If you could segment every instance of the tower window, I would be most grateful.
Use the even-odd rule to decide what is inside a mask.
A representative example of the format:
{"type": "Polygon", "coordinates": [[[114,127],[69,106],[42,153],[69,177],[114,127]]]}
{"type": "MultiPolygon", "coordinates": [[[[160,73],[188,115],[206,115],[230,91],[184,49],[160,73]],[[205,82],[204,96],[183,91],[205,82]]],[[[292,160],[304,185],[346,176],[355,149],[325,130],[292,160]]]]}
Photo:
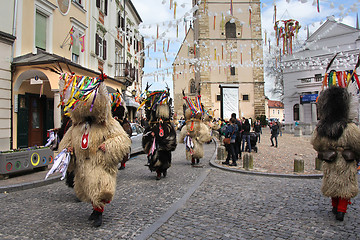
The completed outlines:
{"type": "Polygon", "coordinates": [[[226,38],[236,38],[236,25],[235,23],[231,23],[230,21],[226,23],[225,26],[226,34],[226,38]]]}

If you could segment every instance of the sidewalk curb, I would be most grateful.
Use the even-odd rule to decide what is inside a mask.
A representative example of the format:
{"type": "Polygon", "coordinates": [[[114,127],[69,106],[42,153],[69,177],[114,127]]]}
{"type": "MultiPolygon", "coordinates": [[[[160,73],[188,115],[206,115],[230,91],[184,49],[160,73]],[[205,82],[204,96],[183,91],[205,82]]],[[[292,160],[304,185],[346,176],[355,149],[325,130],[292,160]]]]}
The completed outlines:
{"type": "Polygon", "coordinates": [[[4,187],[0,187],[0,193],[7,192],[12,192],[30,189],[47,185],[57,182],[62,181],[60,180],[61,176],[60,174],[60,176],[50,177],[48,179],[44,180],[39,180],[27,183],[24,183],[6,186],[4,187]]]}
{"type": "MultiPolygon", "coordinates": [[[[265,173],[252,171],[236,169],[229,168],[218,164],[215,162],[215,158],[212,158],[209,162],[209,164],[213,167],[215,167],[225,171],[235,172],[243,174],[256,175],[271,177],[290,178],[309,179],[319,179],[323,177],[323,175],[321,174],[305,174],[301,175],[291,174],[287,174],[269,173],[265,173]]],[[[218,140],[214,138],[213,139],[215,142],[215,152],[217,152],[218,146],[218,140]]]]}

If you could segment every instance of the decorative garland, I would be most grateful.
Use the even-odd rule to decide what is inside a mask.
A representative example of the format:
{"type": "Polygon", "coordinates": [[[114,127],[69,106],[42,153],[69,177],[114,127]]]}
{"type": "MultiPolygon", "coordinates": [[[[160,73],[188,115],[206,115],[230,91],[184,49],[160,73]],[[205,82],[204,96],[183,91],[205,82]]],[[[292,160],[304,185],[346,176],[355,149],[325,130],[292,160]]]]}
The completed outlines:
{"type": "Polygon", "coordinates": [[[293,38],[296,38],[299,31],[301,27],[298,21],[291,19],[287,20],[279,20],[275,22],[274,30],[275,30],[276,37],[277,41],[277,45],[279,46],[279,42],[282,37],[283,40],[283,54],[292,54],[292,48],[293,38]],[[282,22],[282,26],[280,25],[282,22]]]}

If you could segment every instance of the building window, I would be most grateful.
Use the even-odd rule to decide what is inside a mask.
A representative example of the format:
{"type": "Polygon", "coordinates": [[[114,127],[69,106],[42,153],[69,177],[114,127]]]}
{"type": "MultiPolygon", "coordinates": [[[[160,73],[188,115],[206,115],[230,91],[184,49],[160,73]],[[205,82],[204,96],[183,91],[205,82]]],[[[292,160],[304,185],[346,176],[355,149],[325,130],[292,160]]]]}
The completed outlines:
{"type": "Polygon", "coordinates": [[[104,60],[106,60],[107,54],[106,56],[106,51],[107,47],[106,40],[101,38],[98,34],[96,34],[95,39],[96,42],[95,47],[95,53],[96,55],[104,60]]]}
{"type": "Polygon", "coordinates": [[[36,12],[36,29],[35,40],[35,44],[36,48],[40,48],[41,49],[46,50],[46,45],[47,27],[47,17],[42,14],[38,12],[36,12]]]}
{"type": "Polygon", "coordinates": [[[122,13],[123,14],[120,10],[118,13],[117,20],[117,27],[123,29],[121,30],[125,31],[125,24],[124,17],[122,17],[122,13]]]}
{"type": "Polygon", "coordinates": [[[192,79],[190,81],[190,93],[196,93],[196,86],[195,81],[196,80],[192,79]]]}
{"type": "Polygon", "coordinates": [[[249,99],[249,95],[243,95],[243,101],[248,101],[249,99]]]}
{"type": "Polygon", "coordinates": [[[115,49],[115,76],[123,76],[124,67],[126,66],[122,65],[123,55],[123,51],[122,47],[118,44],[116,44],[115,49]]]}
{"type": "Polygon", "coordinates": [[[225,24],[226,38],[236,38],[236,25],[235,23],[231,23],[230,21],[225,24]]]}
{"type": "Polygon", "coordinates": [[[293,120],[295,121],[299,121],[299,104],[295,104],[293,108],[293,120]]]}
{"type": "Polygon", "coordinates": [[[280,114],[280,110],[278,110],[278,114],[280,114]]]}
{"type": "Polygon", "coordinates": [[[107,14],[108,4],[108,0],[96,0],[96,7],[100,9],[106,16],[107,14]]]}
{"type": "Polygon", "coordinates": [[[235,67],[230,67],[230,72],[233,77],[235,74],[235,67]]]}

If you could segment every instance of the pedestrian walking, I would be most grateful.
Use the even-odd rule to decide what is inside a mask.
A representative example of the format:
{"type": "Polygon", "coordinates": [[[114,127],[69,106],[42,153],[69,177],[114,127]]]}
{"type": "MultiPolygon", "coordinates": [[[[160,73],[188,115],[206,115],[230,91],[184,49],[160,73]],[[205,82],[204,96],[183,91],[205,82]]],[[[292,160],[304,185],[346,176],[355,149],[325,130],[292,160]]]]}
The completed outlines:
{"type": "Polygon", "coordinates": [[[346,89],[333,86],[327,89],[320,94],[317,105],[320,119],[314,132],[311,142],[314,148],[318,153],[319,159],[323,159],[323,177],[321,190],[324,196],[331,197],[332,203],[332,211],[336,216],[336,220],[343,221],[346,212],[348,204],[351,204],[350,199],[355,197],[358,193],[359,189],[358,185],[357,168],[357,164],[356,159],[359,159],[360,153],[360,129],[352,121],[357,114],[356,109],[350,108],[350,100],[351,96],[346,89]]]}
{"type": "Polygon", "coordinates": [[[278,145],[278,138],[277,140],[279,133],[279,127],[277,123],[278,122],[273,121],[271,125],[271,136],[270,138],[272,146],[271,144],[272,148],[274,145],[273,139],[275,138],[275,142],[276,144],[275,146],[277,149],[278,145]]]}
{"type": "Polygon", "coordinates": [[[245,119],[245,120],[242,126],[242,152],[244,152],[245,142],[246,141],[249,151],[250,152],[251,152],[251,148],[250,135],[250,131],[251,127],[248,119],[245,119]]]}
{"type": "Polygon", "coordinates": [[[236,148],[236,132],[238,131],[238,127],[236,123],[236,118],[231,118],[228,125],[227,126],[226,130],[225,135],[226,138],[230,138],[230,142],[229,144],[225,144],[226,149],[228,153],[226,160],[223,162],[221,163],[223,164],[231,166],[237,166],[237,161],[238,157],[236,153],[235,146],[236,148]],[[232,163],[230,165],[230,158],[232,159],[232,163]]]}

